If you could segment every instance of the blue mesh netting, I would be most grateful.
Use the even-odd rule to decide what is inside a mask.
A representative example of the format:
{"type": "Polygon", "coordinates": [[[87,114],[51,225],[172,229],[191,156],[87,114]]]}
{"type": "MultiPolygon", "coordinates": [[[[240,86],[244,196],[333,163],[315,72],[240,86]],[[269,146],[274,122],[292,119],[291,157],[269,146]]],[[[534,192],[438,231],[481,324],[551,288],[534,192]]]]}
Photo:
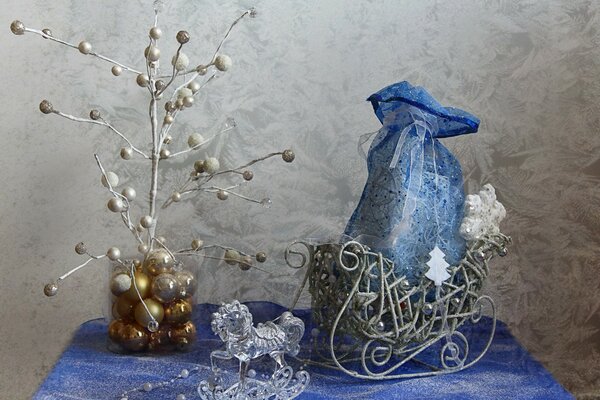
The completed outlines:
{"type": "Polygon", "coordinates": [[[465,242],[459,234],[459,227],[463,217],[464,194],[461,167],[457,160],[437,139],[476,132],[479,125],[478,118],[461,110],[442,106],[421,87],[414,87],[405,81],[387,87],[369,97],[377,116],[383,125],[371,145],[367,157],[368,177],[361,199],[346,227],[345,234],[381,252],[395,263],[396,276],[404,275],[414,281],[425,270],[429,252],[437,245],[446,255],[446,261],[452,265],[460,261],[465,251],[465,242]]]}

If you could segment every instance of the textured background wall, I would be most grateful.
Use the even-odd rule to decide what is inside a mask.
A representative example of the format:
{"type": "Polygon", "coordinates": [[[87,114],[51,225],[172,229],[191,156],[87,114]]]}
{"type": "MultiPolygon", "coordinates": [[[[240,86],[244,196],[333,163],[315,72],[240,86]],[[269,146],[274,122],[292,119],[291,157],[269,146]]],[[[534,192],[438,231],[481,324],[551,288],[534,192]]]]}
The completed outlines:
{"type": "MultiPolygon", "coordinates": [[[[204,130],[220,117],[232,115],[240,128],[208,152],[219,153],[224,164],[233,165],[291,144],[298,156],[291,166],[274,160],[255,169],[256,179],[243,192],[260,198],[268,194],[275,204],[268,210],[233,200],[225,204],[210,196],[182,204],[167,213],[163,232],[172,243],[185,245],[193,235],[247,249],[264,248],[272,253],[269,273],[247,272],[208,262],[201,265],[200,301],[219,301],[227,298],[268,299],[286,304],[301,278],[284,267],[282,251],[295,238],[335,236],[341,232],[360,194],[367,172],[355,149],[358,135],[379,128],[365,97],[387,84],[405,79],[428,88],[442,103],[467,109],[482,118],[481,133],[443,141],[462,161],[468,191],[474,192],[485,182],[493,183],[509,213],[503,230],[515,238],[511,256],[494,263],[489,291],[496,297],[501,316],[521,341],[569,389],[583,398],[600,398],[600,134],[600,3],[585,0],[387,1],[244,1],[218,2],[173,0],[162,18],[165,37],[160,44],[165,55],[174,51],[174,32],[186,27],[194,38],[186,50],[194,62],[205,62],[229,22],[242,10],[256,4],[261,17],[241,23],[224,50],[234,58],[234,69],[209,87],[204,98],[182,116],[183,125],[172,131],[181,145],[192,129],[204,130]]],[[[40,99],[47,98],[63,111],[83,116],[96,106],[140,145],[148,143],[144,93],[129,75],[114,78],[107,64],[32,36],[14,37],[7,28],[16,17],[33,27],[48,27],[68,41],[90,40],[99,52],[140,66],[152,13],[150,1],[5,0],[0,12],[0,60],[3,94],[0,107],[3,128],[0,185],[0,240],[3,250],[0,285],[1,394],[3,398],[27,398],[44,377],[79,324],[100,314],[105,298],[106,265],[101,263],[66,283],[57,298],[43,298],[42,285],[80,262],[72,246],[82,239],[97,253],[114,244],[133,255],[134,245],[116,217],[105,209],[106,196],[91,154],[96,151],[142,194],[148,188],[140,177],[148,168],[138,161],[120,162],[116,154],[121,144],[102,128],[80,125],[36,111],[40,99]]],[[[176,168],[168,168],[162,178],[175,182],[183,178],[176,168]]],[[[191,168],[193,156],[172,166],[191,168]]]]}

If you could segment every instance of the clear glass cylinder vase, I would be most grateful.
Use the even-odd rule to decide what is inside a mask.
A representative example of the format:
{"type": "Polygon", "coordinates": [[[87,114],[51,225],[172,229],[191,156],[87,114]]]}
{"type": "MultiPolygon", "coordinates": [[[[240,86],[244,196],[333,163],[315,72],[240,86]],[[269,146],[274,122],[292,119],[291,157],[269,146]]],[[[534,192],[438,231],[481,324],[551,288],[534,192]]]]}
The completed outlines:
{"type": "Polygon", "coordinates": [[[160,249],[148,252],[144,257],[127,259],[111,265],[109,279],[109,300],[107,316],[109,321],[108,330],[108,348],[115,353],[188,351],[196,338],[196,328],[192,319],[193,307],[196,303],[197,275],[197,267],[190,262],[185,264],[175,258],[166,250],[160,249]]]}

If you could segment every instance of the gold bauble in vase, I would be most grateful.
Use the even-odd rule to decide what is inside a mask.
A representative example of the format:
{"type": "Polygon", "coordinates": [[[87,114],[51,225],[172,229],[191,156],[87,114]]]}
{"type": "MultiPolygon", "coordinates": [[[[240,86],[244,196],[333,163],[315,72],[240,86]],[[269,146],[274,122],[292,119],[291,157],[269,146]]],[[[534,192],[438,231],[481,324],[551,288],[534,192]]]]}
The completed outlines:
{"type": "Polygon", "coordinates": [[[148,298],[139,303],[135,307],[134,315],[137,323],[144,327],[148,327],[151,321],[155,320],[156,322],[160,324],[164,317],[164,312],[163,305],[159,302],[151,298],[148,298]]]}
{"type": "Polygon", "coordinates": [[[174,324],[182,324],[189,321],[192,315],[192,305],[190,301],[185,299],[178,299],[171,303],[165,305],[164,312],[164,317],[166,322],[174,324]]]}
{"type": "Polygon", "coordinates": [[[134,280],[129,290],[122,295],[129,299],[130,301],[135,302],[139,301],[141,299],[139,297],[140,295],[143,299],[149,296],[150,292],[151,280],[149,276],[145,273],[136,271],[134,274],[134,280]],[[138,297],[138,290],[140,292],[138,297]]]}
{"type": "Polygon", "coordinates": [[[184,351],[189,350],[192,344],[196,339],[196,328],[192,321],[188,321],[185,323],[180,325],[176,325],[171,328],[170,333],[170,338],[172,343],[180,350],[184,351]]]}
{"type": "Polygon", "coordinates": [[[120,329],[118,334],[119,340],[116,340],[124,349],[135,352],[143,351],[147,348],[149,341],[149,335],[145,329],[141,326],[136,323],[125,323],[121,329],[120,329]]]}
{"type": "Polygon", "coordinates": [[[155,276],[164,273],[170,273],[173,269],[174,265],[174,261],[170,254],[166,250],[162,249],[158,249],[150,252],[147,256],[143,264],[145,272],[152,276],[155,276]]]}

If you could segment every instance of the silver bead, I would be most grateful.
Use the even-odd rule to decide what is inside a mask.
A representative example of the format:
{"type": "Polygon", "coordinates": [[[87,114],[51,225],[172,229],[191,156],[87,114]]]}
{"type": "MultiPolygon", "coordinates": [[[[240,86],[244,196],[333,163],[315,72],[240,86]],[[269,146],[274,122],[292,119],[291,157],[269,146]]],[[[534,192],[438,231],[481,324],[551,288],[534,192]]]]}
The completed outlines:
{"type": "Polygon", "coordinates": [[[253,172],[249,170],[247,170],[242,173],[242,175],[244,180],[249,181],[253,179],[253,172]]]}
{"type": "Polygon", "coordinates": [[[185,107],[190,107],[192,106],[194,102],[194,98],[191,96],[185,96],[184,98],[183,96],[182,102],[185,107]]]}
{"type": "Polygon", "coordinates": [[[202,240],[198,239],[193,239],[191,243],[191,248],[194,250],[198,250],[202,248],[203,244],[204,244],[202,240]]]}
{"type": "Polygon", "coordinates": [[[168,135],[163,139],[163,143],[166,144],[170,144],[172,142],[173,138],[171,135],[168,135]]]}
{"type": "Polygon", "coordinates": [[[203,160],[196,160],[194,164],[194,168],[195,172],[199,173],[203,173],[205,170],[205,161],[203,160]]]}
{"type": "Polygon", "coordinates": [[[56,295],[58,291],[58,285],[54,282],[53,282],[46,284],[44,287],[44,293],[47,297],[51,297],[56,295]]]}
{"type": "Polygon", "coordinates": [[[383,321],[379,321],[376,325],[376,329],[381,332],[384,331],[385,327],[385,325],[383,321]]]}
{"type": "Polygon", "coordinates": [[[181,201],[182,196],[181,195],[179,192],[174,192],[171,196],[171,198],[173,202],[177,202],[181,201]]]}
{"type": "Polygon", "coordinates": [[[45,36],[44,38],[46,39],[48,37],[52,37],[52,31],[50,29],[46,28],[45,28],[41,30],[43,31],[42,32],[45,36]]]}
{"type": "Polygon", "coordinates": [[[157,91],[161,91],[162,90],[166,87],[166,83],[162,80],[157,80],[155,83],[155,88],[157,91]]]}
{"type": "Polygon", "coordinates": [[[282,159],[286,162],[290,163],[294,161],[295,157],[295,156],[294,152],[290,149],[286,149],[282,154],[282,159]]]}
{"type": "Polygon", "coordinates": [[[146,58],[150,61],[158,61],[160,58],[160,50],[155,46],[148,46],[145,50],[144,54],[146,58]]]}
{"type": "Polygon", "coordinates": [[[149,79],[148,75],[141,73],[143,74],[138,74],[136,78],[136,83],[141,87],[145,87],[148,85],[149,79]]]}
{"type": "Polygon", "coordinates": [[[181,378],[186,379],[189,377],[189,370],[185,369],[183,369],[180,374],[181,378]]]}
{"type": "Polygon", "coordinates": [[[170,150],[166,149],[167,148],[162,148],[160,151],[160,157],[161,159],[165,159],[169,158],[171,154],[170,150]]]}
{"type": "Polygon", "coordinates": [[[461,303],[461,299],[456,297],[455,297],[450,300],[452,306],[456,308],[458,308],[459,307],[461,303]]]}
{"type": "Polygon", "coordinates": [[[272,200],[269,198],[263,198],[260,202],[261,205],[265,208],[270,208],[272,205],[272,200]]]}
{"type": "Polygon", "coordinates": [[[23,35],[25,32],[25,28],[24,24],[20,21],[18,20],[16,20],[11,23],[10,28],[13,34],[18,35],[23,35]]]}
{"type": "Polygon", "coordinates": [[[47,100],[42,100],[40,103],[39,108],[42,113],[47,114],[54,112],[52,104],[47,100]]]}
{"type": "Polygon", "coordinates": [[[89,54],[92,50],[92,46],[89,42],[85,41],[81,41],[78,45],[78,47],[79,51],[83,54],[89,54]]]}
{"type": "Polygon", "coordinates": [[[167,303],[174,300],[177,296],[179,292],[179,283],[174,275],[167,273],[163,273],[155,277],[151,285],[151,292],[154,297],[158,300],[163,303],[167,303]]]}
{"type": "Polygon", "coordinates": [[[138,252],[142,253],[140,254],[145,254],[147,253],[149,249],[148,245],[144,244],[140,244],[139,246],[138,244],[138,252]]]}
{"type": "Polygon", "coordinates": [[[145,228],[150,228],[153,224],[154,223],[153,218],[149,215],[145,215],[147,216],[143,216],[140,220],[140,225],[145,228]]]}
{"type": "Polygon", "coordinates": [[[153,385],[150,383],[144,383],[142,387],[144,391],[149,392],[153,389],[153,385]]]}
{"type": "Polygon", "coordinates": [[[163,121],[165,125],[172,124],[174,120],[173,116],[169,115],[166,115],[163,121]]]}
{"type": "Polygon", "coordinates": [[[128,147],[122,147],[120,151],[120,157],[125,160],[129,160],[132,156],[133,155],[133,151],[132,148],[128,147]]]}
{"type": "Polygon", "coordinates": [[[137,194],[134,188],[130,187],[124,187],[121,193],[127,200],[131,202],[131,201],[135,200],[137,194]]]}
{"type": "Polygon", "coordinates": [[[91,110],[89,115],[92,120],[99,120],[101,118],[101,114],[100,114],[99,110],[94,109],[92,110],[91,110]]]}
{"type": "Polygon", "coordinates": [[[122,71],[122,67],[118,66],[119,65],[114,65],[111,69],[111,71],[114,76],[118,76],[121,75],[122,71]]]}
{"type": "Polygon", "coordinates": [[[164,106],[165,110],[165,111],[170,112],[174,111],[176,108],[173,102],[169,101],[167,101],[164,106]]]}
{"type": "Polygon", "coordinates": [[[483,262],[484,261],[486,256],[484,252],[482,251],[476,251],[474,254],[474,256],[475,260],[479,262],[483,262]]]}
{"type": "Polygon", "coordinates": [[[231,68],[232,64],[232,61],[230,57],[226,55],[218,55],[215,59],[214,64],[216,68],[220,71],[226,71],[231,68]]]}
{"type": "Polygon", "coordinates": [[[229,196],[228,192],[224,190],[219,190],[217,193],[217,198],[220,200],[227,200],[229,196]]]}
{"type": "Polygon", "coordinates": [[[185,44],[185,43],[189,42],[190,38],[189,32],[181,30],[183,31],[179,31],[176,36],[176,40],[181,44],[185,44]]]}
{"type": "Polygon", "coordinates": [[[119,249],[116,247],[112,247],[108,249],[106,253],[107,256],[110,260],[115,261],[119,259],[121,255],[120,249],[119,249]]]}
{"type": "Polygon", "coordinates": [[[431,315],[433,311],[433,307],[432,304],[428,303],[425,303],[422,308],[422,310],[423,314],[427,315],[431,315]]]}
{"type": "Polygon", "coordinates": [[[256,257],[256,261],[260,263],[264,263],[267,259],[267,254],[264,252],[258,252],[255,257],[256,257]]]}
{"type": "Polygon", "coordinates": [[[501,257],[506,257],[504,256],[508,255],[508,249],[505,247],[503,247],[498,250],[498,255],[501,257]]]}
{"type": "Polygon", "coordinates": [[[87,250],[86,246],[84,242],[80,242],[76,244],[75,248],[75,252],[80,255],[86,254],[87,250]]]}
{"type": "Polygon", "coordinates": [[[224,258],[226,263],[230,265],[234,265],[240,261],[240,254],[237,250],[233,249],[229,249],[225,251],[224,258]]]}
{"type": "Polygon", "coordinates": [[[240,270],[245,271],[249,270],[252,268],[252,264],[253,260],[251,256],[244,256],[240,258],[239,266],[240,270]]]}
{"type": "Polygon", "coordinates": [[[117,212],[121,212],[124,210],[125,206],[121,199],[114,197],[108,201],[107,206],[110,211],[117,213],[117,212]]]}
{"type": "Polygon", "coordinates": [[[201,76],[205,76],[208,71],[207,67],[203,65],[200,65],[196,67],[196,72],[201,76]]]}
{"type": "Polygon", "coordinates": [[[195,80],[191,82],[186,86],[193,92],[191,93],[196,93],[201,87],[200,83],[199,83],[195,80]]]}
{"type": "Polygon", "coordinates": [[[149,36],[153,39],[158,40],[162,35],[162,31],[160,28],[156,27],[152,27],[149,32],[149,36]]]}
{"type": "Polygon", "coordinates": [[[408,279],[403,279],[402,281],[401,279],[400,285],[401,289],[405,290],[409,290],[411,287],[411,285],[408,279]]]}

